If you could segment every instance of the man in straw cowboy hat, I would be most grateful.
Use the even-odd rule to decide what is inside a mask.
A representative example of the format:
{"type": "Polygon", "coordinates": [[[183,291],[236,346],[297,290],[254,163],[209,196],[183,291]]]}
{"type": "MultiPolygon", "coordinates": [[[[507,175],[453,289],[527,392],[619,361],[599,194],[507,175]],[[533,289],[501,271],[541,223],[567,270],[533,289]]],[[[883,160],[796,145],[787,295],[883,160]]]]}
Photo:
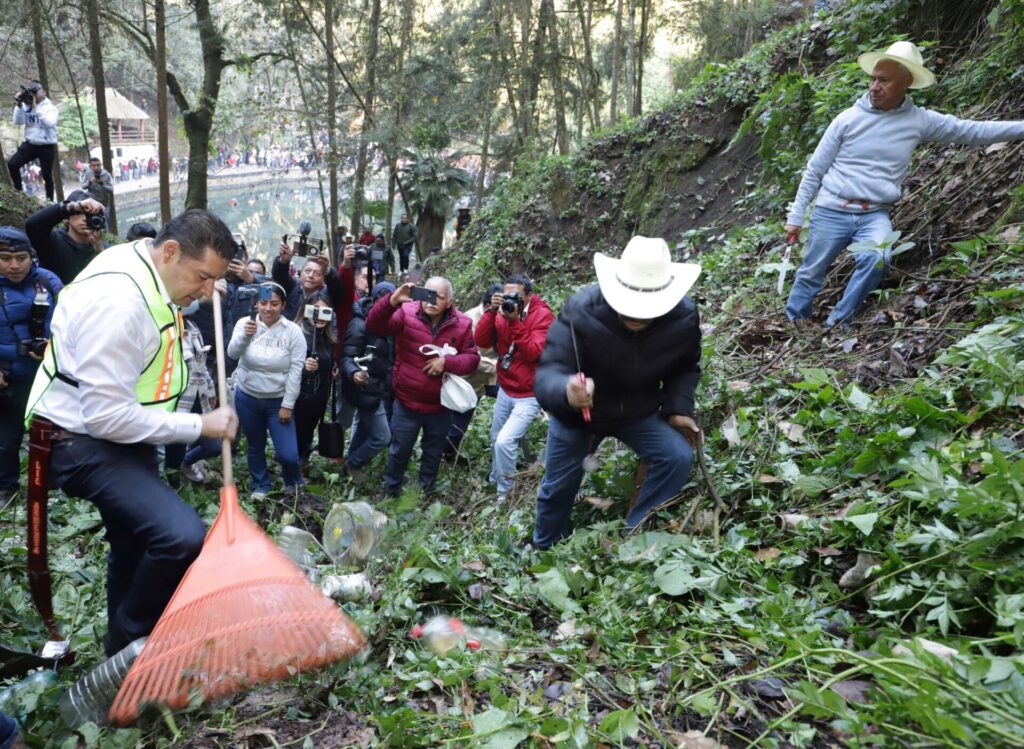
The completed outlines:
{"type": "MultiPolygon", "coordinates": [[[[963,120],[916,106],[906,91],[927,88],[935,84],[935,76],[926,68],[915,44],[900,40],[883,52],[864,53],[858,59],[859,66],[872,77],[869,89],[852,107],[839,114],[829,126],[810,159],[787,218],[785,231],[792,242],[800,232],[807,207],[816,196],[804,261],[795,278],[785,311],[794,323],[812,317],[812,301],[822,285],[829,266],[847,245],[867,241],[882,244],[892,232],[889,210],[901,195],[901,184],[909,170],[913,151],[921,141],[978,145],[1024,138],[1024,121],[994,122],[963,120]]],[[[864,298],[879,285],[890,257],[889,248],[853,252],[856,265],[842,298],[828,317],[826,326],[848,325],[864,298]]]]}
{"type": "Polygon", "coordinates": [[[584,472],[584,460],[603,437],[613,436],[630,446],[648,465],[647,476],[637,500],[627,516],[627,528],[635,528],[653,510],[679,492],[687,482],[699,432],[693,417],[695,388],[700,378],[701,333],[696,305],[686,294],[700,274],[700,265],[673,263],[665,240],[636,236],[629,241],[620,260],[597,253],[594,259],[598,284],[580,291],[568,300],[549,332],[534,382],[535,397],[550,416],[545,473],[539,492],[533,545],[545,549],[571,533],[571,512],[584,472]]]}

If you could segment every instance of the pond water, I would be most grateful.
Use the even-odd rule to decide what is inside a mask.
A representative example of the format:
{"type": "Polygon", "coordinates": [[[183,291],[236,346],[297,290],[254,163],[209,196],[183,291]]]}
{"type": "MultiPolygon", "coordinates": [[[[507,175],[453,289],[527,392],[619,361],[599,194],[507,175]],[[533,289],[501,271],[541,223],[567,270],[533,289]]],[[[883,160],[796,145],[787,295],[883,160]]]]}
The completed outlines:
{"type": "MultiPolygon", "coordinates": [[[[312,236],[326,237],[323,220],[319,189],[314,186],[290,186],[268,187],[248,190],[244,187],[211,193],[208,202],[209,209],[223,219],[231,229],[244,237],[250,255],[268,261],[275,256],[282,234],[296,234],[300,221],[307,220],[313,225],[312,236]]],[[[118,225],[125,232],[131,224],[143,220],[158,226],[159,205],[155,198],[153,203],[118,210],[118,225]]],[[[172,213],[181,212],[184,200],[184,186],[179,190],[175,189],[172,199],[172,213]]]]}

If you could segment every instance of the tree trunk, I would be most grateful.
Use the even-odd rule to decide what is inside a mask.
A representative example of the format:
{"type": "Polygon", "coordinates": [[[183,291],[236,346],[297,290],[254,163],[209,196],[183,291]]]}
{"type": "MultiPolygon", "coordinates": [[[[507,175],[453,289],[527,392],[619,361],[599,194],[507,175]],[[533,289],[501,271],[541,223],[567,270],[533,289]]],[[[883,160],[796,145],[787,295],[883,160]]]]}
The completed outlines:
{"type": "Polygon", "coordinates": [[[628,5],[627,10],[626,55],[626,73],[625,78],[626,100],[626,109],[627,115],[632,116],[635,108],[634,100],[635,92],[636,50],[636,7],[635,0],[627,0],[628,5]]]}
{"type": "MultiPolygon", "coordinates": [[[[416,0],[405,0],[402,4],[402,15],[396,71],[398,80],[395,99],[393,105],[395,109],[390,152],[388,156],[388,181],[387,204],[385,222],[385,237],[389,247],[392,242],[392,229],[395,223],[394,216],[394,205],[398,180],[398,141],[402,128],[405,104],[405,56],[409,46],[415,18],[416,0]]],[[[408,213],[407,205],[404,212],[408,213]]]]}
{"type": "Polygon", "coordinates": [[[376,90],[376,73],[381,7],[381,0],[372,0],[370,19],[369,39],[367,47],[366,76],[367,91],[364,98],[365,110],[358,151],[356,172],[353,182],[353,207],[352,216],[353,232],[362,225],[364,209],[364,194],[368,156],[368,136],[373,125],[373,115],[376,90]]]}
{"type": "MultiPolygon", "coordinates": [[[[581,99],[589,119],[591,130],[596,130],[600,122],[599,82],[593,61],[591,41],[591,31],[588,14],[584,13],[583,0],[575,0],[575,5],[580,28],[580,32],[583,48],[583,58],[580,75],[581,89],[582,94],[581,99]]],[[[578,126],[580,135],[582,136],[582,123],[578,126]]]]}
{"type": "Polygon", "coordinates": [[[423,211],[417,217],[417,228],[418,234],[417,257],[422,262],[431,253],[443,247],[444,231],[447,220],[446,216],[436,214],[430,211],[423,211]]]}
{"type": "Polygon", "coordinates": [[[58,37],[49,16],[45,14],[43,17],[46,22],[54,44],[61,58],[68,75],[68,79],[76,102],[76,110],[87,158],[90,154],[90,150],[89,146],[90,140],[84,121],[84,117],[82,112],[81,97],[75,80],[75,76],[70,65],[64,49],[64,45],[58,37]]]}
{"type": "Polygon", "coordinates": [[[0,184],[13,190],[13,182],[9,171],[6,167],[6,162],[7,160],[2,148],[2,143],[0,143],[0,184]]]}
{"type": "Polygon", "coordinates": [[[554,9],[554,0],[542,0],[542,10],[546,9],[548,34],[549,34],[550,66],[554,99],[556,134],[556,142],[559,154],[564,156],[569,154],[569,138],[566,119],[566,109],[561,67],[561,53],[559,43],[557,20],[554,9]]]}
{"type": "Polygon", "coordinates": [[[648,31],[652,0],[641,0],[641,15],[640,34],[638,42],[638,47],[634,102],[634,116],[640,116],[643,112],[643,83],[644,67],[649,45],[648,31]]]}
{"type": "Polygon", "coordinates": [[[620,57],[622,38],[622,8],[623,0],[616,0],[616,10],[615,15],[611,73],[611,85],[609,111],[609,124],[613,126],[618,118],[618,86],[621,61],[620,57]]]}
{"type": "MultiPolygon", "coordinates": [[[[102,161],[108,172],[113,173],[109,124],[105,95],[106,90],[99,19],[98,0],[85,0],[85,13],[89,36],[91,64],[96,103],[98,124],[100,135],[102,161]]],[[[118,234],[114,201],[111,195],[111,203],[107,212],[108,231],[113,234],[118,234]]]]}
{"type": "Polygon", "coordinates": [[[483,128],[484,128],[480,159],[480,167],[475,192],[475,206],[478,211],[482,206],[486,188],[486,179],[489,157],[489,148],[492,129],[493,95],[489,90],[489,98],[484,104],[484,117],[483,128]]]}
{"type": "Polygon", "coordinates": [[[327,109],[328,149],[327,157],[328,165],[328,179],[330,195],[329,224],[326,228],[330,243],[330,253],[335,263],[340,262],[341,258],[333,258],[334,233],[339,221],[338,192],[337,127],[336,119],[337,107],[337,94],[336,73],[333,59],[335,46],[334,39],[334,0],[325,0],[324,7],[326,53],[328,57],[327,64],[327,109]]]}
{"type": "MultiPolygon", "coordinates": [[[[537,106],[543,64],[545,57],[545,36],[547,32],[547,25],[548,15],[544,9],[546,0],[542,0],[537,26],[529,59],[525,105],[522,112],[524,117],[528,120],[526,124],[526,134],[531,135],[536,134],[539,117],[539,112],[537,106]]],[[[524,49],[524,60],[526,58],[524,49]]]]}
{"type": "MultiPolygon", "coordinates": [[[[295,79],[302,101],[304,112],[302,119],[306,123],[307,133],[311,143],[315,144],[316,134],[314,123],[314,118],[298,57],[293,55],[290,60],[293,67],[295,79]]],[[[322,217],[330,242],[328,251],[329,257],[333,259],[333,231],[327,197],[325,199],[322,168],[318,162],[316,170],[318,185],[318,193],[320,197],[322,217]]],[[[289,49],[295,49],[295,44],[291,25],[285,25],[285,32],[289,49]]]]}
{"type": "MultiPolygon", "coordinates": [[[[35,54],[39,81],[49,96],[51,94],[48,76],[43,36],[41,4],[38,0],[30,0],[29,4],[35,54]]],[[[56,196],[59,201],[63,201],[65,196],[62,176],[60,168],[59,143],[58,152],[53,164],[53,175],[55,186],[56,196]]]]}
{"type": "Polygon", "coordinates": [[[158,161],[161,223],[166,224],[171,220],[171,208],[169,154],[167,69],[166,62],[165,5],[165,0],[155,0],[155,19],[157,95],[158,161]]]}

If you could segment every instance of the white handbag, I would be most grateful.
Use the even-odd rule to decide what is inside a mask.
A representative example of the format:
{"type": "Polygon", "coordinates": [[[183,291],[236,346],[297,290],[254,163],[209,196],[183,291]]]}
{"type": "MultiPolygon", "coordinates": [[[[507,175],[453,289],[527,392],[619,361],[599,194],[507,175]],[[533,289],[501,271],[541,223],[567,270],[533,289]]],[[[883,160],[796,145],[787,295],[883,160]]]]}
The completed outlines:
{"type": "MultiPolygon", "coordinates": [[[[441,403],[445,408],[462,413],[469,411],[476,407],[478,400],[475,390],[471,384],[460,376],[446,372],[442,374],[441,403]]],[[[459,353],[446,342],[442,348],[432,344],[425,344],[420,347],[420,352],[426,355],[435,355],[444,356],[459,353]]]]}

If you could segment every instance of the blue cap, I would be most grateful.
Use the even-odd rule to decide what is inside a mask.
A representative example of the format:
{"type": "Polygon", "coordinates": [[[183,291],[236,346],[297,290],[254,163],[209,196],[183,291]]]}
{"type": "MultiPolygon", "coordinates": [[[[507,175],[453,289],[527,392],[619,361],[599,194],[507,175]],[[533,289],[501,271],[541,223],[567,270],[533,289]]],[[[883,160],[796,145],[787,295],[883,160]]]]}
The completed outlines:
{"type": "Polygon", "coordinates": [[[2,226],[0,229],[0,245],[6,245],[9,251],[20,252],[27,252],[32,254],[32,246],[25,232],[14,227],[10,226],[2,226]]]}
{"type": "Polygon", "coordinates": [[[396,288],[394,284],[385,281],[377,284],[373,287],[373,291],[372,295],[374,300],[381,298],[385,293],[389,295],[395,292],[396,288]]]}

